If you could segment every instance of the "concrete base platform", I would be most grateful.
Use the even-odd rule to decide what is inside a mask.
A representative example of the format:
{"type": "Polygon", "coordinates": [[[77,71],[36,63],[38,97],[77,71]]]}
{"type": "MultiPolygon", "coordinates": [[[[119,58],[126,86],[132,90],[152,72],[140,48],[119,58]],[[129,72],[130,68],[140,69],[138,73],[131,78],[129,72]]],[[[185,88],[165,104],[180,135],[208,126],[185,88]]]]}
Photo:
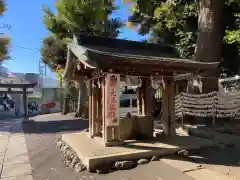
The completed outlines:
{"type": "Polygon", "coordinates": [[[213,146],[215,143],[210,140],[189,136],[161,137],[153,141],[142,142],[136,141],[127,141],[124,145],[112,147],[106,147],[98,140],[89,138],[88,132],[80,132],[78,133],[71,133],[62,135],[62,140],[76,152],[79,157],[82,161],[82,163],[86,166],[88,170],[94,170],[98,166],[102,164],[106,164],[108,162],[112,162],[124,160],[135,160],[143,158],[150,158],[154,156],[161,156],[174,154],[180,150],[186,149],[190,150],[213,146]]]}

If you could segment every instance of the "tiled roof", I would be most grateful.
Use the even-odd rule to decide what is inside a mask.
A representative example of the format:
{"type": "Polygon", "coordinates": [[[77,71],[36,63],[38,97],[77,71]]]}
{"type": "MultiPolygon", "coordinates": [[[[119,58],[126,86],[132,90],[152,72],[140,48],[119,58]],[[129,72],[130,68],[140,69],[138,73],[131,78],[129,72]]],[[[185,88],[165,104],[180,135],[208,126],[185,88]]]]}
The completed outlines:
{"type": "Polygon", "coordinates": [[[158,44],[141,42],[133,41],[118,39],[113,39],[104,37],[94,36],[89,36],[80,34],[76,34],[76,38],[78,42],[78,44],[83,46],[86,47],[98,47],[98,49],[109,52],[121,53],[126,54],[144,55],[149,56],[149,55],[154,56],[177,57],[179,57],[177,50],[173,47],[169,45],[163,44],[158,44]]]}
{"type": "MultiPolygon", "coordinates": [[[[93,36],[79,35],[79,34],[74,37],[73,43],[69,43],[69,52],[75,55],[78,59],[72,58],[67,59],[66,67],[64,73],[64,77],[72,76],[72,72],[79,61],[83,66],[82,70],[99,68],[103,69],[111,67],[117,69],[121,74],[120,70],[125,71],[131,70],[131,71],[144,73],[161,72],[161,73],[166,70],[166,72],[176,73],[189,72],[198,72],[212,70],[218,68],[219,64],[218,62],[201,62],[195,61],[188,59],[184,59],[180,58],[173,47],[167,45],[163,45],[132,41],[106,38],[93,36]]],[[[71,54],[67,57],[72,57],[71,54]]]]}

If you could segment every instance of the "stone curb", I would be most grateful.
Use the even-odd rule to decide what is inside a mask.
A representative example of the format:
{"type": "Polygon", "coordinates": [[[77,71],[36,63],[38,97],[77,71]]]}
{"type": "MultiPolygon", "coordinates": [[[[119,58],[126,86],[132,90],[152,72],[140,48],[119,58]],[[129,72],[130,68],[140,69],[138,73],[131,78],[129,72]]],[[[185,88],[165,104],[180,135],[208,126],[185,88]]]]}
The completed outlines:
{"type": "MultiPolygon", "coordinates": [[[[104,174],[112,172],[118,170],[128,170],[133,168],[139,165],[143,165],[148,163],[152,161],[156,161],[160,160],[161,157],[153,156],[153,157],[141,159],[131,160],[126,159],[126,160],[112,162],[106,163],[103,166],[102,164],[95,167],[93,171],[92,169],[91,172],[94,172],[100,174],[104,174]]],[[[87,169],[82,162],[82,160],[78,157],[77,153],[62,140],[62,137],[58,137],[55,142],[56,146],[63,154],[63,160],[67,167],[73,168],[77,172],[88,170],[87,169]]],[[[181,156],[188,156],[189,152],[186,150],[179,150],[178,152],[173,154],[181,156]]]]}

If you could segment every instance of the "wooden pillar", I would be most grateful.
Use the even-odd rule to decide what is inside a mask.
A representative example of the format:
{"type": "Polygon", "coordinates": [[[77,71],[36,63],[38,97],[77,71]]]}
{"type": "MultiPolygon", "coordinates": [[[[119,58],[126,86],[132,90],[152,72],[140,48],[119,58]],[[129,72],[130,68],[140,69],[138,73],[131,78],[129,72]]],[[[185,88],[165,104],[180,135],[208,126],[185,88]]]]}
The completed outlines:
{"type": "Polygon", "coordinates": [[[175,97],[174,82],[172,77],[164,77],[163,80],[163,101],[162,108],[163,112],[162,117],[163,115],[163,131],[165,135],[170,136],[175,135],[175,97]]]}
{"type": "Polygon", "coordinates": [[[88,87],[89,95],[89,131],[91,138],[93,134],[92,131],[93,133],[92,126],[93,121],[92,114],[93,110],[92,109],[92,80],[89,80],[89,89],[88,87]]]}
{"type": "Polygon", "coordinates": [[[28,115],[28,106],[27,93],[27,88],[23,88],[23,101],[24,113],[24,117],[27,117],[28,115]]]}
{"type": "Polygon", "coordinates": [[[138,87],[137,90],[137,105],[138,115],[139,117],[142,113],[142,102],[141,91],[141,87],[138,87]]]}
{"type": "Polygon", "coordinates": [[[102,77],[101,82],[101,89],[102,97],[101,95],[102,110],[102,137],[105,143],[106,136],[105,133],[106,122],[105,119],[106,121],[105,116],[105,107],[106,109],[105,101],[106,97],[104,96],[106,96],[105,91],[106,90],[105,85],[105,77],[106,76],[102,77]]]}
{"type": "Polygon", "coordinates": [[[145,85],[145,79],[143,78],[141,78],[141,82],[142,82],[140,89],[141,104],[142,105],[141,108],[141,115],[144,116],[145,116],[145,96],[144,98],[145,94],[144,96],[145,87],[144,89],[145,85]]]}
{"type": "Polygon", "coordinates": [[[108,126],[107,117],[107,109],[108,105],[107,98],[107,94],[109,90],[108,87],[108,83],[109,83],[107,79],[107,76],[105,76],[104,79],[104,97],[103,101],[104,107],[104,124],[103,128],[104,140],[105,145],[110,142],[113,141],[112,135],[113,135],[112,131],[112,127],[110,127],[108,126]]]}
{"type": "Polygon", "coordinates": [[[104,131],[104,141],[105,145],[114,140],[113,137],[113,127],[109,126],[107,121],[108,121],[107,117],[108,101],[107,103],[108,99],[108,94],[110,90],[109,87],[109,81],[108,76],[105,76],[105,84],[104,82],[105,94],[104,102],[105,110],[105,116],[104,131]]]}
{"type": "Polygon", "coordinates": [[[153,105],[152,99],[152,95],[151,80],[150,78],[145,78],[144,87],[144,101],[145,115],[150,116],[152,115],[153,105]]]}
{"type": "Polygon", "coordinates": [[[97,104],[96,91],[96,87],[94,81],[92,84],[92,135],[93,137],[97,135],[96,127],[97,119],[97,104]]]}
{"type": "Polygon", "coordinates": [[[153,107],[152,100],[151,83],[151,79],[149,78],[142,78],[141,96],[142,98],[142,115],[152,115],[152,111],[153,107]]]}
{"type": "Polygon", "coordinates": [[[102,115],[101,108],[101,88],[99,86],[99,79],[95,84],[96,90],[95,94],[96,94],[95,98],[96,104],[96,120],[95,125],[96,123],[95,127],[96,125],[96,132],[95,132],[98,137],[101,133],[101,113],[102,115]]]}

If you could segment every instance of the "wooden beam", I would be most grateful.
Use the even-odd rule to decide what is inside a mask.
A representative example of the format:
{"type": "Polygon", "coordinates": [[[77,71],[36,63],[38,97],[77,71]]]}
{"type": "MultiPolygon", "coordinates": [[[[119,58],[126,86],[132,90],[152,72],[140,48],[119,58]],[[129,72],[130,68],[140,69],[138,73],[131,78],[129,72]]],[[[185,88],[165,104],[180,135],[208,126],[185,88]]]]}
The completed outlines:
{"type": "Polygon", "coordinates": [[[155,64],[151,63],[152,64],[147,63],[150,61],[146,61],[146,64],[137,64],[121,61],[112,61],[111,63],[110,59],[108,62],[102,63],[98,66],[102,68],[103,69],[107,69],[111,68],[113,69],[118,68],[122,69],[123,68],[133,69],[134,68],[136,72],[144,70],[152,72],[152,71],[161,72],[177,72],[181,73],[196,72],[203,72],[207,70],[200,70],[198,66],[192,67],[184,66],[178,67],[180,66],[170,64],[168,65],[164,64],[160,64],[156,63],[155,64]]]}
{"type": "MultiPolygon", "coordinates": [[[[170,66],[155,64],[138,64],[120,63],[117,62],[113,64],[109,63],[110,64],[101,64],[100,69],[96,71],[97,70],[89,69],[84,69],[80,71],[76,71],[75,70],[73,79],[77,79],[80,76],[84,76],[88,77],[92,75],[93,72],[97,72],[97,74],[104,72],[110,72],[120,74],[133,75],[138,75],[147,76],[149,75],[156,76],[154,75],[170,76],[174,73],[181,73],[196,72],[197,70],[196,68],[192,69],[188,67],[182,67],[180,68],[175,66],[169,65],[170,66]]],[[[96,76],[96,73],[94,73],[94,76],[96,76]]],[[[199,71],[197,72],[202,72],[200,71],[199,71]]]]}
{"type": "MultiPolygon", "coordinates": [[[[151,75],[153,76],[158,75],[162,75],[171,76],[175,71],[176,73],[176,69],[171,69],[167,67],[160,67],[160,68],[152,66],[147,66],[149,65],[143,66],[137,66],[139,65],[133,66],[125,64],[124,66],[119,64],[118,66],[110,66],[110,64],[103,69],[104,72],[109,72],[110,70],[114,73],[123,74],[142,75],[151,75]]],[[[186,72],[188,72],[187,70],[186,72]]]]}
{"type": "Polygon", "coordinates": [[[125,54],[114,55],[108,54],[109,55],[103,54],[97,54],[97,53],[93,55],[92,59],[102,65],[101,66],[101,67],[107,65],[107,64],[111,64],[111,66],[115,66],[120,63],[124,66],[123,64],[127,64],[128,66],[133,65],[143,65],[141,66],[149,65],[161,67],[167,67],[177,69],[186,68],[188,72],[193,72],[197,70],[201,69],[205,71],[210,71],[215,69],[218,68],[219,64],[218,62],[210,63],[195,62],[187,59],[176,58],[158,57],[145,56],[145,58],[141,58],[143,57],[138,55],[129,57],[125,54]]]}
{"type": "Polygon", "coordinates": [[[75,77],[83,76],[87,76],[87,77],[91,75],[92,70],[88,70],[90,71],[75,71],[74,74],[75,77]]]}

